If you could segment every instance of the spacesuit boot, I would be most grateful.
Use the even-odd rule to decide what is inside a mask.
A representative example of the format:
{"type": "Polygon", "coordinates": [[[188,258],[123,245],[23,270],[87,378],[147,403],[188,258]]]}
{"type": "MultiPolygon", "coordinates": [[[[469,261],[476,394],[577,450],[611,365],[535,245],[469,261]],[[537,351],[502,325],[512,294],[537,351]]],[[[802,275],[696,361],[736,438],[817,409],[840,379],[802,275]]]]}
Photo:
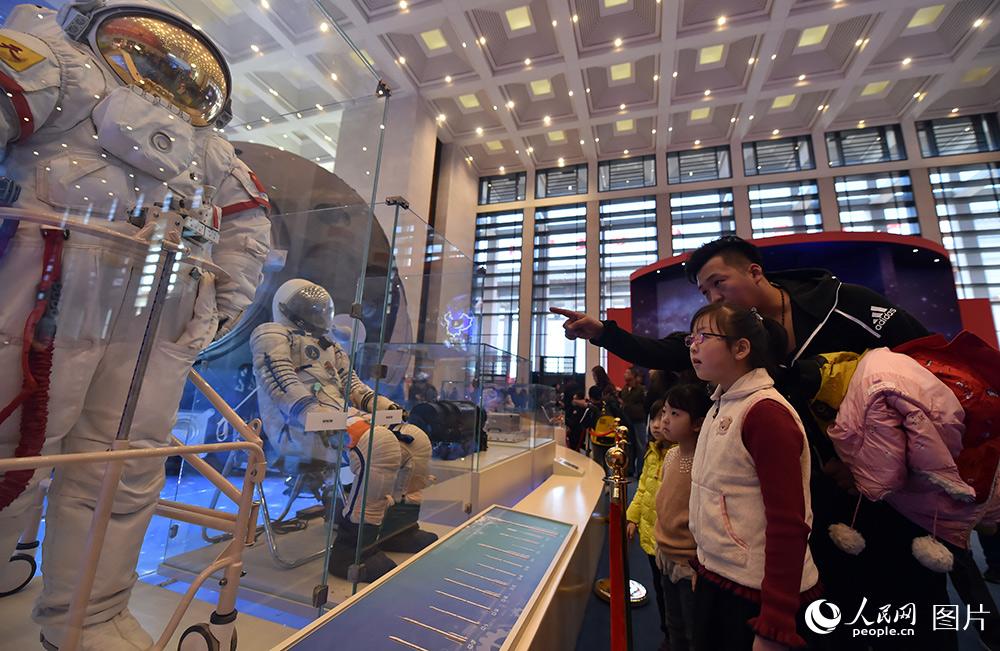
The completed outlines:
{"type": "Polygon", "coordinates": [[[357,582],[373,582],[396,567],[396,563],[389,558],[379,549],[378,540],[380,526],[371,524],[357,525],[345,517],[338,526],[337,536],[332,547],[328,567],[329,573],[350,581],[349,568],[355,561],[356,549],[359,541],[361,545],[361,570],[357,578],[357,582]]]}
{"type": "MultiPolygon", "coordinates": [[[[81,636],[79,650],[84,651],[144,651],[153,646],[154,640],[141,626],[129,610],[125,609],[110,620],[99,624],[95,624],[85,627],[81,636]]],[[[41,644],[46,651],[56,651],[61,640],[53,634],[53,639],[49,639],[44,631],[40,636],[41,644]]]]}
{"type": "Polygon", "coordinates": [[[388,552],[415,553],[432,544],[438,539],[437,535],[419,528],[418,520],[420,504],[404,503],[393,504],[387,510],[384,517],[382,526],[383,536],[379,545],[382,550],[388,552]]]}

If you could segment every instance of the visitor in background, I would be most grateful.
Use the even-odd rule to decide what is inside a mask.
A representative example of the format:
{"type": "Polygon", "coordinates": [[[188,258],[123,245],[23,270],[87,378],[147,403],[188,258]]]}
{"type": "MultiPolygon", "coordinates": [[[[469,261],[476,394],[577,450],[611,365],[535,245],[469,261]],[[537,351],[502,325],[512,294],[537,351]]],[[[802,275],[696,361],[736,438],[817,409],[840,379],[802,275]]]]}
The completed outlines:
{"type": "Polygon", "coordinates": [[[620,392],[620,396],[624,414],[634,433],[636,448],[634,456],[636,462],[635,475],[641,477],[647,444],[647,410],[645,404],[645,391],[642,374],[638,367],[632,366],[624,372],[624,385],[620,392]]]}

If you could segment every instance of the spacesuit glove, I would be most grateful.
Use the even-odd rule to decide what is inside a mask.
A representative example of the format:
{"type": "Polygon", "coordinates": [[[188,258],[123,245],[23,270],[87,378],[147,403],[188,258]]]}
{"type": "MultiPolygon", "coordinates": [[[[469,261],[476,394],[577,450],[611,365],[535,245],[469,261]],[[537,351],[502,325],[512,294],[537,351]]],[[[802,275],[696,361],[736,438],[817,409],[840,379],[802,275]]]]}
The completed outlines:
{"type": "Polygon", "coordinates": [[[395,403],[393,403],[386,408],[389,410],[402,410],[402,418],[405,423],[408,419],[408,411],[400,405],[395,403]]]}

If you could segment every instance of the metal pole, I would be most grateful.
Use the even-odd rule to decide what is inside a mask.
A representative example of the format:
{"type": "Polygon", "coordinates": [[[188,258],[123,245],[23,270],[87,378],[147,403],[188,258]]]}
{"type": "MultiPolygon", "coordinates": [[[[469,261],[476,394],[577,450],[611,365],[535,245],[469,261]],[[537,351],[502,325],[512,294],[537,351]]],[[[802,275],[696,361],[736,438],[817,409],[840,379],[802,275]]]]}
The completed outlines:
{"type": "Polygon", "coordinates": [[[628,457],[624,447],[628,432],[627,427],[619,426],[616,431],[616,444],[606,453],[606,460],[610,473],[606,480],[610,490],[609,521],[610,587],[611,625],[611,651],[624,651],[632,649],[630,580],[628,571],[625,514],[628,479],[626,472],[628,457]]]}

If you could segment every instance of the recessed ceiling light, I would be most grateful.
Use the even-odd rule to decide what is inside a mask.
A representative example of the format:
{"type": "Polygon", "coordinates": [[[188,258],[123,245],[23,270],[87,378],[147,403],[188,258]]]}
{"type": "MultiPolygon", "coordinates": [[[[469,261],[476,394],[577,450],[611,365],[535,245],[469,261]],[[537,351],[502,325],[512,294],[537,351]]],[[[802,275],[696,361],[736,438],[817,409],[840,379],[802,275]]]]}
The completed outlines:
{"type": "Polygon", "coordinates": [[[475,94],[466,94],[458,96],[458,100],[464,108],[468,109],[472,109],[480,107],[480,102],[475,94]]]}
{"type": "Polygon", "coordinates": [[[672,126],[670,127],[668,127],[668,132],[672,132],[673,128],[672,126]]]}
{"type": "Polygon", "coordinates": [[[437,116],[437,120],[441,122],[447,121],[446,120],[446,115],[442,113],[437,116]]]}
{"type": "Polygon", "coordinates": [[[446,83],[452,83],[453,78],[449,75],[446,75],[445,78],[446,83]]]}
{"type": "Polygon", "coordinates": [[[467,44],[464,40],[461,44],[461,45],[463,48],[467,48],[467,44]]]}
{"type": "Polygon", "coordinates": [[[401,56],[398,59],[398,63],[401,65],[405,65],[406,61],[405,57],[401,56]]]}
{"type": "Polygon", "coordinates": [[[615,131],[620,132],[629,132],[635,130],[635,125],[634,120],[630,119],[625,119],[621,120],[617,120],[614,124],[615,131]]]}
{"type": "Polygon", "coordinates": [[[260,52],[260,48],[256,44],[252,44],[251,43],[250,48],[254,53],[258,53],[260,52]]]}
{"type": "Polygon", "coordinates": [[[506,107],[509,109],[513,109],[515,105],[515,102],[512,100],[508,100],[506,104],[506,107]]]}
{"type": "Polygon", "coordinates": [[[704,96],[710,96],[711,92],[711,90],[710,89],[706,89],[704,92],[704,96]]]}
{"type": "Polygon", "coordinates": [[[821,25],[808,28],[801,32],[797,45],[798,48],[810,47],[822,43],[829,28],[829,25],[821,25]]]}
{"type": "Polygon", "coordinates": [[[653,81],[656,82],[659,80],[659,76],[658,74],[654,74],[653,77],[653,81]]]}
{"type": "Polygon", "coordinates": [[[528,6],[520,6],[505,11],[505,16],[511,31],[516,31],[528,28],[532,26],[531,14],[528,6]]]}
{"type": "Polygon", "coordinates": [[[753,120],[755,116],[752,113],[748,118],[749,120],[753,120]]]}
{"type": "Polygon", "coordinates": [[[578,15],[577,14],[573,14],[572,19],[573,23],[577,23],[579,19],[578,15]]]}
{"type": "Polygon", "coordinates": [[[515,149],[515,154],[518,155],[520,154],[518,153],[520,153],[518,149],[515,149]]]}
{"type": "Polygon", "coordinates": [[[913,60],[909,57],[907,57],[902,60],[902,65],[905,66],[909,65],[912,61],[913,60]]]}
{"type": "Polygon", "coordinates": [[[780,131],[779,129],[773,129],[772,131],[772,135],[775,136],[779,135],[780,131]]]}
{"type": "Polygon", "coordinates": [[[533,146],[529,146],[526,150],[526,152],[530,154],[533,153],[534,149],[533,146]]]}
{"type": "Polygon", "coordinates": [[[824,108],[825,108],[823,104],[821,104],[817,106],[817,110],[820,111],[824,110],[824,108]]]}
{"type": "Polygon", "coordinates": [[[551,81],[547,78],[543,79],[535,80],[529,82],[529,90],[532,95],[536,97],[545,96],[552,93],[551,81]]]}
{"type": "Polygon", "coordinates": [[[915,99],[919,99],[920,95],[920,93],[919,91],[915,93],[914,92],[913,97],[915,99]]]}
{"type": "Polygon", "coordinates": [[[920,8],[914,13],[907,25],[906,29],[910,29],[922,27],[932,24],[938,19],[944,8],[944,4],[939,4],[920,8]]]}
{"type": "Polygon", "coordinates": [[[610,77],[612,81],[621,81],[629,79],[632,77],[632,66],[631,62],[627,62],[623,63],[615,64],[610,67],[610,77]]]}
{"type": "Polygon", "coordinates": [[[477,135],[482,136],[484,131],[482,127],[476,127],[476,129],[475,130],[477,135]]]}
{"type": "Polygon", "coordinates": [[[693,109],[690,113],[690,121],[697,121],[704,120],[709,118],[711,113],[711,109],[707,107],[693,109]]]}
{"type": "Polygon", "coordinates": [[[615,38],[614,43],[614,47],[618,48],[622,47],[623,41],[619,36],[619,38],[615,38]]]}
{"type": "Polygon", "coordinates": [[[798,77],[798,81],[803,81],[806,79],[806,75],[804,74],[800,74],[798,77]]]}
{"type": "Polygon", "coordinates": [[[890,82],[887,79],[882,81],[871,82],[866,84],[861,93],[861,96],[877,95],[883,92],[888,87],[890,82]]]}
{"type": "Polygon", "coordinates": [[[951,113],[957,113],[959,110],[959,108],[957,107],[955,107],[951,109],[951,113]]]}
{"type": "Polygon", "coordinates": [[[754,57],[750,57],[748,60],[748,65],[752,65],[755,63],[755,59],[754,57]]]}
{"type": "Polygon", "coordinates": [[[493,111],[497,111],[498,109],[497,105],[493,105],[492,107],[493,111]]]}
{"type": "Polygon", "coordinates": [[[862,46],[863,42],[863,40],[861,39],[857,39],[855,43],[855,46],[859,47],[862,46]]]}
{"type": "Polygon", "coordinates": [[[401,10],[406,10],[408,7],[408,2],[405,0],[400,0],[398,4],[398,5],[401,10]]]}
{"type": "Polygon", "coordinates": [[[579,143],[580,145],[584,145],[585,143],[584,139],[580,139],[579,143]]]}
{"type": "Polygon", "coordinates": [[[772,101],[771,109],[780,109],[789,107],[793,104],[796,96],[792,94],[776,96],[772,101]]]}
{"type": "Polygon", "coordinates": [[[585,90],[585,91],[588,95],[591,91],[591,90],[588,86],[585,90]]]}
{"type": "Polygon", "coordinates": [[[433,51],[443,49],[447,47],[447,42],[443,34],[440,29],[434,29],[419,33],[421,38],[428,50],[433,51]]]}
{"type": "Polygon", "coordinates": [[[574,91],[573,90],[569,90],[568,92],[568,96],[571,97],[575,96],[574,95],[574,91]]]}
{"type": "Polygon", "coordinates": [[[336,81],[338,81],[338,77],[337,73],[333,72],[335,73],[330,73],[330,76],[331,80],[336,81]]]}
{"type": "Polygon", "coordinates": [[[556,130],[546,134],[549,140],[553,142],[563,142],[566,140],[564,131],[560,130],[556,130]]]}
{"type": "Polygon", "coordinates": [[[696,139],[694,142],[695,147],[696,146],[699,146],[701,143],[700,139],[696,139]]]}
{"type": "Polygon", "coordinates": [[[865,124],[865,120],[859,120],[858,124],[857,122],[857,127],[860,128],[864,128],[865,124]]]}
{"type": "Polygon", "coordinates": [[[500,173],[503,174],[505,173],[505,166],[501,165],[499,168],[500,173]]]}
{"type": "Polygon", "coordinates": [[[492,140],[486,142],[486,146],[489,150],[494,152],[501,151],[504,149],[503,143],[498,140],[492,140]]]}
{"type": "Polygon", "coordinates": [[[720,16],[717,20],[717,24],[718,26],[722,26],[726,24],[727,20],[728,19],[724,16],[720,16]]]}
{"type": "Polygon", "coordinates": [[[480,36],[478,40],[480,45],[485,45],[486,43],[486,37],[484,36],[480,36]]]}
{"type": "Polygon", "coordinates": [[[977,28],[982,26],[984,22],[984,18],[977,18],[973,23],[973,28],[977,28]]]}
{"type": "Polygon", "coordinates": [[[552,20],[552,26],[555,27],[557,26],[557,20],[553,19],[555,20],[552,20]]]}
{"type": "Polygon", "coordinates": [[[770,58],[772,61],[776,59],[777,55],[776,54],[772,54],[770,58]]]}
{"type": "Polygon", "coordinates": [[[722,60],[724,52],[724,45],[714,45],[700,48],[699,53],[698,65],[707,65],[716,63],[722,60]]]}
{"type": "Polygon", "coordinates": [[[621,103],[618,108],[622,111],[626,110],[626,105],[625,103],[621,103]]]}
{"type": "Polygon", "coordinates": [[[675,78],[677,78],[678,74],[677,70],[672,73],[672,77],[675,78]]]}
{"type": "Polygon", "coordinates": [[[655,135],[657,130],[654,128],[651,129],[651,134],[655,135]]]}
{"type": "Polygon", "coordinates": [[[599,137],[595,137],[594,139],[595,143],[599,143],[600,142],[600,138],[599,137]]]}
{"type": "Polygon", "coordinates": [[[324,33],[328,32],[329,28],[329,24],[326,22],[321,22],[319,26],[320,31],[324,33]]]}
{"type": "Polygon", "coordinates": [[[525,58],[524,61],[524,65],[526,66],[530,66],[531,64],[531,59],[529,58],[525,58]]]}
{"type": "Polygon", "coordinates": [[[630,152],[629,149],[624,149],[623,152],[623,154],[627,156],[630,152]]]}
{"type": "Polygon", "coordinates": [[[543,122],[546,126],[551,124],[551,118],[548,114],[543,117],[543,122]]]}
{"type": "Polygon", "coordinates": [[[563,157],[559,157],[557,160],[557,163],[559,167],[563,167],[565,165],[565,161],[563,157]]]}
{"type": "Polygon", "coordinates": [[[734,115],[730,120],[731,123],[735,123],[737,118],[734,115]]]}
{"type": "Polygon", "coordinates": [[[263,9],[268,10],[271,8],[270,4],[268,0],[260,0],[260,4],[263,9]]]}

